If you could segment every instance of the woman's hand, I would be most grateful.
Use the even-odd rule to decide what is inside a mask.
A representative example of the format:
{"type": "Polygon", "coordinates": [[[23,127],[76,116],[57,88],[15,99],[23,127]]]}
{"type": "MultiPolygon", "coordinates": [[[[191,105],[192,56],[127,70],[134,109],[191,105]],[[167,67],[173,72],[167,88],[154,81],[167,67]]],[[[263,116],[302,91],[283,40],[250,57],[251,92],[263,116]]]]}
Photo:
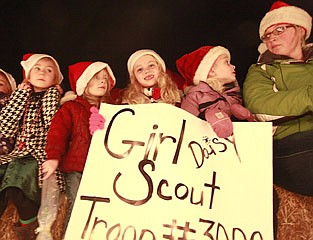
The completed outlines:
{"type": "Polygon", "coordinates": [[[58,166],[59,162],[57,159],[49,159],[51,160],[46,160],[42,165],[42,171],[44,175],[43,180],[47,179],[54,173],[58,166]]]}

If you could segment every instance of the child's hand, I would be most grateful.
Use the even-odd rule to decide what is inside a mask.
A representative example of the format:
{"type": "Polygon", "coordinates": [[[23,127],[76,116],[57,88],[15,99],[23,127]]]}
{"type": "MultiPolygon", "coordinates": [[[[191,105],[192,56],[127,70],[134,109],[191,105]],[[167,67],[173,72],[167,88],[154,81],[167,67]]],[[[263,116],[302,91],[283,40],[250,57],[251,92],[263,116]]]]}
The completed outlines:
{"type": "Polygon", "coordinates": [[[209,111],[206,111],[205,117],[206,119],[211,125],[214,131],[218,137],[222,138],[226,138],[232,135],[233,131],[233,125],[231,120],[229,116],[223,111],[219,109],[213,109],[209,111]]]}
{"type": "Polygon", "coordinates": [[[254,122],[255,120],[251,113],[248,109],[243,106],[239,104],[232,104],[230,107],[230,109],[232,113],[237,119],[242,120],[246,120],[250,122],[254,122]]]}
{"type": "Polygon", "coordinates": [[[61,95],[62,95],[64,91],[63,90],[61,86],[61,85],[58,84],[56,85],[55,86],[59,92],[60,94],[61,95]]]}
{"type": "Polygon", "coordinates": [[[25,79],[22,81],[23,82],[18,85],[18,89],[28,90],[32,90],[32,87],[29,82],[25,79]]]}
{"type": "Polygon", "coordinates": [[[99,115],[99,110],[95,107],[91,107],[90,110],[91,114],[89,120],[89,126],[90,134],[93,135],[95,131],[99,129],[103,129],[104,127],[105,119],[100,113],[99,115]]]}
{"type": "Polygon", "coordinates": [[[43,180],[47,179],[54,173],[58,166],[59,162],[59,161],[55,159],[51,159],[46,161],[42,164],[42,171],[44,175],[43,180]]]}

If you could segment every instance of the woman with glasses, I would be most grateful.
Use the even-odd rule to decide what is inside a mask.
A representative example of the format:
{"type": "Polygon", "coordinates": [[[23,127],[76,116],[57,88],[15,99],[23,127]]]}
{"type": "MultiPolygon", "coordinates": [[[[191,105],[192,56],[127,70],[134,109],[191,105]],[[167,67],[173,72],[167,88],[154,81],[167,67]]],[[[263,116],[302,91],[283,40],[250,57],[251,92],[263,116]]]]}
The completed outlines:
{"type": "Polygon", "coordinates": [[[262,42],[259,47],[260,55],[258,61],[249,68],[243,87],[243,95],[246,107],[255,114],[257,119],[261,121],[269,121],[273,122],[273,165],[274,183],[290,191],[304,195],[313,196],[313,44],[306,44],[306,40],[309,38],[312,26],[312,18],[306,11],[301,8],[279,1],[276,1],[260,22],[259,31],[260,38],[262,42]]]}

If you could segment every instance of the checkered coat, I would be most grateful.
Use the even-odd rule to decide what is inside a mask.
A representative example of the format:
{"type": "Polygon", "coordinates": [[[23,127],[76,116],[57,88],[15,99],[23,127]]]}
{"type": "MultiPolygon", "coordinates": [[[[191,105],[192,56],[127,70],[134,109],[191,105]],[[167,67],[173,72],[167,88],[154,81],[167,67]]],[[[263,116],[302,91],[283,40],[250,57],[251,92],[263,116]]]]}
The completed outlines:
{"type": "MultiPolygon", "coordinates": [[[[47,134],[51,121],[59,106],[60,94],[56,87],[51,87],[45,92],[34,93],[27,90],[19,89],[13,92],[7,105],[2,110],[0,113],[0,129],[2,134],[6,137],[16,137],[16,142],[13,150],[8,154],[0,156],[0,165],[8,163],[17,157],[21,157],[31,154],[38,162],[39,187],[42,188],[42,164],[46,159],[45,147],[47,134]],[[25,120],[26,129],[31,129],[24,139],[21,133],[25,113],[27,114],[25,120]],[[22,150],[17,147],[22,140],[25,144],[22,150]],[[41,112],[37,121],[34,123],[37,113],[39,108],[41,112]]],[[[61,191],[64,191],[64,182],[62,176],[58,170],[57,173],[57,180],[61,191]]]]}

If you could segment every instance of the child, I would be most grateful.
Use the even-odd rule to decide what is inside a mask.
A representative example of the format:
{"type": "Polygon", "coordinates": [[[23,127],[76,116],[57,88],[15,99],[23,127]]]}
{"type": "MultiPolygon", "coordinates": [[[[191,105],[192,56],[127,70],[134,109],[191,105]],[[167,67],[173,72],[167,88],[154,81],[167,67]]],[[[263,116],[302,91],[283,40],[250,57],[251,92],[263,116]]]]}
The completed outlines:
{"type": "Polygon", "coordinates": [[[69,66],[69,78],[71,87],[74,92],[66,93],[68,100],[72,97],[72,101],[66,101],[58,111],[53,119],[48,135],[46,148],[47,156],[47,160],[43,165],[43,172],[47,175],[43,178],[46,179],[55,171],[58,166],[64,174],[66,183],[66,192],[69,202],[69,206],[67,210],[65,229],[66,229],[71,213],[83,172],[91,140],[91,136],[89,133],[89,122],[90,112],[94,108],[98,109],[101,102],[110,103],[110,91],[114,86],[116,80],[110,67],[107,63],[101,62],[79,62],[69,66]]]}
{"type": "Polygon", "coordinates": [[[203,46],[196,50],[179,58],[176,62],[177,68],[183,77],[187,81],[187,85],[194,85],[186,88],[187,92],[182,101],[181,108],[209,122],[218,137],[226,138],[232,135],[233,129],[231,118],[232,117],[242,120],[254,121],[249,111],[241,105],[242,103],[242,99],[239,93],[240,91],[236,78],[235,66],[230,63],[230,54],[228,50],[221,46],[203,46]]]}
{"type": "MultiPolygon", "coordinates": [[[[155,51],[148,49],[143,49],[135,52],[128,58],[127,66],[129,74],[130,82],[127,88],[123,92],[122,104],[133,104],[156,103],[166,103],[178,106],[180,105],[181,99],[179,90],[175,82],[170,77],[166,70],[166,66],[163,60],[155,51]]],[[[103,129],[105,120],[103,116],[96,111],[93,111],[89,119],[90,131],[92,135],[97,129],[103,129]]]]}
{"type": "Polygon", "coordinates": [[[152,50],[147,49],[143,49],[135,52],[129,57],[127,64],[130,80],[130,82],[124,93],[123,103],[131,104],[148,103],[159,103],[159,102],[172,104],[173,105],[179,105],[180,101],[181,101],[179,91],[176,84],[169,76],[166,72],[166,68],[165,63],[161,57],[157,53],[152,50]]]}
{"type": "MultiPolygon", "coordinates": [[[[12,76],[12,75],[8,73],[1,69],[0,70],[0,111],[7,103],[11,94],[16,88],[16,84],[15,80],[12,76]]],[[[14,146],[14,137],[9,137],[7,138],[3,136],[0,131],[0,155],[6,154],[12,151],[12,150],[14,146]]]]}
{"type": "MultiPolygon", "coordinates": [[[[60,95],[56,85],[61,83],[63,77],[57,62],[53,57],[45,54],[25,54],[21,62],[24,72],[24,80],[12,94],[8,103],[1,111],[0,116],[0,125],[1,133],[6,137],[15,137],[15,145],[13,150],[8,154],[0,156],[0,173],[1,177],[0,192],[1,215],[6,207],[7,200],[11,200],[16,207],[20,218],[19,222],[14,225],[13,229],[18,238],[23,240],[34,239],[36,236],[34,230],[38,227],[37,214],[40,204],[40,188],[42,185],[42,164],[45,159],[45,151],[46,135],[50,125],[51,120],[58,108],[60,95]]],[[[62,183],[60,175],[58,175],[58,181],[62,189],[62,183]]]]}

